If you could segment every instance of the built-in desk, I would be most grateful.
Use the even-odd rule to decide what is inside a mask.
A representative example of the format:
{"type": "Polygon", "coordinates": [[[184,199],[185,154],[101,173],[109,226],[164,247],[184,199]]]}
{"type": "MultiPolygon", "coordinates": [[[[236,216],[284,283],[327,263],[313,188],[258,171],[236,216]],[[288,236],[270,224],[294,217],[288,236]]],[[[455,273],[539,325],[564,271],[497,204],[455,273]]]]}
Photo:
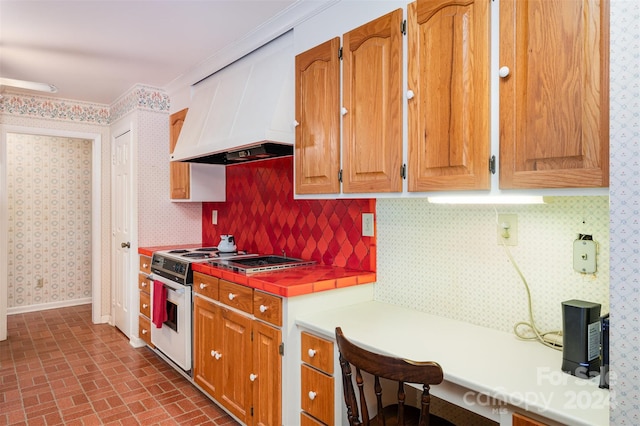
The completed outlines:
{"type": "Polygon", "coordinates": [[[512,412],[526,412],[548,424],[603,426],[609,424],[609,390],[599,389],[597,377],[588,381],[560,372],[562,353],[536,342],[519,340],[511,334],[417,311],[394,305],[372,301],[296,318],[298,328],[335,341],[335,327],[340,326],[349,339],[372,350],[415,360],[437,361],[444,370],[444,383],[432,387],[432,394],[505,425],[511,425],[512,412]]]}

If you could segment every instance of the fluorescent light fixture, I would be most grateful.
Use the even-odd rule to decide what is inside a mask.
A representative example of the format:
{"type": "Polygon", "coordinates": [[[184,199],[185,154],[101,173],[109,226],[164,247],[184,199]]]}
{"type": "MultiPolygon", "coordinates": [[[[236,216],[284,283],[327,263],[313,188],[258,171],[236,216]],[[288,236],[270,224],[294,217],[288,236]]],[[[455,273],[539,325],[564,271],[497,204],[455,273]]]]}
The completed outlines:
{"type": "Polygon", "coordinates": [[[0,78],[0,85],[18,88],[49,93],[55,93],[58,91],[57,87],[52,84],[35,82],[5,78],[0,78]]]}
{"type": "Polygon", "coordinates": [[[451,196],[436,196],[428,197],[428,202],[436,204],[517,204],[545,204],[544,198],[540,196],[512,195],[479,195],[475,196],[471,195],[453,195],[451,196]]]}

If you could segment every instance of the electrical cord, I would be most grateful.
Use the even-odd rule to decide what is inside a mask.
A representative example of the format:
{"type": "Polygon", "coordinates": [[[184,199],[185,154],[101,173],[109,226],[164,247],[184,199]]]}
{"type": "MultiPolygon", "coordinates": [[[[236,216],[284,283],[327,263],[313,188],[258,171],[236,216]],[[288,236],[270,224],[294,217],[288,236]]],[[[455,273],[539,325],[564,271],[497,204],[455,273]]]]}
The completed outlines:
{"type": "MultiPolygon", "coordinates": [[[[506,254],[520,278],[526,291],[529,317],[529,322],[523,321],[517,322],[514,326],[513,330],[517,337],[524,340],[537,340],[545,346],[558,350],[562,350],[562,334],[561,330],[543,332],[539,330],[535,323],[533,313],[532,300],[529,286],[525,277],[517,264],[503,238],[501,238],[501,242],[506,254]],[[534,336],[527,336],[519,330],[519,327],[526,327],[534,333],[534,336]]],[[[497,209],[494,208],[496,212],[496,222],[498,222],[498,218],[497,209]]]]}

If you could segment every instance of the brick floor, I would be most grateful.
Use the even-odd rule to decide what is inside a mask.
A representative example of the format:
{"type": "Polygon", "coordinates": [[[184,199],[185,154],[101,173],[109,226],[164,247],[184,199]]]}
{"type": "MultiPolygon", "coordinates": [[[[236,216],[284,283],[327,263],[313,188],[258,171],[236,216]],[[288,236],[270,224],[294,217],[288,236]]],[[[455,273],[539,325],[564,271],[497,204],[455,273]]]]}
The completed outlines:
{"type": "Polygon", "coordinates": [[[91,305],[78,306],[8,316],[8,340],[0,342],[0,425],[145,425],[237,425],[238,423],[147,348],[133,348],[126,337],[115,328],[105,324],[91,324],[91,305]],[[162,405],[162,400],[172,401],[167,406],[162,405]]]}

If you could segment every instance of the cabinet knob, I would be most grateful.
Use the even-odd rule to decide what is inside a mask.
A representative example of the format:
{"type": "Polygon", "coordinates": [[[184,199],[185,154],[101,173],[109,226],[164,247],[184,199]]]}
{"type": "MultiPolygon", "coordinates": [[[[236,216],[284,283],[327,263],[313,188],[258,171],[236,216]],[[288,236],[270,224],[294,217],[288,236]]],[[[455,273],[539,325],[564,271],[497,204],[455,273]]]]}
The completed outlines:
{"type": "Polygon", "coordinates": [[[344,107],[341,108],[341,113],[343,116],[347,114],[348,112],[348,110],[344,107]]]}
{"type": "Polygon", "coordinates": [[[231,293],[228,294],[228,299],[231,300],[233,300],[236,296],[235,294],[231,293]]]}
{"type": "Polygon", "coordinates": [[[213,357],[217,360],[221,358],[222,354],[214,350],[211,350],[211,356],[213,357]]]}
{"type": "Polygon", "coordinates": [[[142,305],[144,309],[146,309],[150,306],[148,304],[144,303],[142,304],[144,305],[142,305]]]}
{"type": "Polygon", "coordinates": [[[147,285],[148,285],[146,281],[143,281],[141,285],[143,286],[141,287],[147,287],[147,285]]]}
{"type": "Polygon", "coordinates": [[[310,400],[314,400],[316,397],[317,393],[313,391],[309,391],[308,396],[310,400]]]}
{"type": "Polygon", "coordinates": [[[199,286],[199,287],[201,290],[206,288],[208,286],[204,283],[200,283],[199,286]]]}
{"type": "Polygon", "coordinates": [[[264,305],[260,305],[259,309],[261,313],[265,313],[263,312],[267,311],[268,307],[264,305]]]}
{"type": "Polygon", "coordinates": [[[309,357],[314,357],[316,353],[316,350],[310,348],[309,350],[308,348],[308,353],[309,357]]]}
{"type": "Polygon", "coordinates": [[[149,265],[145,263],[143,263],[143,268],[147,268],[149,265]]]}
{"type": "Polygon", "coordinates": [[[413,91],[411,90],[407,90],[406,96],[409,100],[414,98],[415,95],[413,91]]]}
{"type": "Polygon", "coordinates": [[[252,373],[253,374],[250,374],[249,378],[251,382],[254,382],[257,378],[258,376],[257,375],[252,373]]]}
{"type": "Polygon", "coordinates": [[[300,123],[296,120],[293,121],[293,126],[295,127],[299,126],[300,123]]]}
{"type": "Polygon", "coordinates": [[[145,329],[143,329],[142,332],[143,335],[147,334],[147,330],[145,329]]]}
{"type": "Polygon", "coordinates": [[[502,78],[506,78],[510,73],[510,69],[508,66],[504,66],[499,69],[499,76],[502,78]]]}

